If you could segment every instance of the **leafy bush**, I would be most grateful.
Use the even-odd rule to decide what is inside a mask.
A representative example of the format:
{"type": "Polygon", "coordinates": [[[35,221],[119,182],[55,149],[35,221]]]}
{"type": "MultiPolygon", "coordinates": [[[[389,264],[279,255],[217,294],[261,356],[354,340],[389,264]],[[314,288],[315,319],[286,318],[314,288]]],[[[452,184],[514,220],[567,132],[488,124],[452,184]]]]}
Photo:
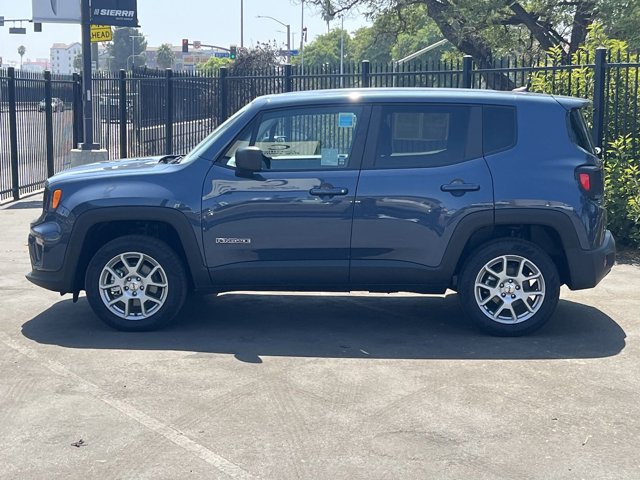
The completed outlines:
{"type": "Polygon", "coordinates": [[[640,248],[640,162],[632,154],[631,136],[625,136],[611,142],[607,151],[605,169],[605,202],[608,213],[609,227],[619,243],[640,248]]]}

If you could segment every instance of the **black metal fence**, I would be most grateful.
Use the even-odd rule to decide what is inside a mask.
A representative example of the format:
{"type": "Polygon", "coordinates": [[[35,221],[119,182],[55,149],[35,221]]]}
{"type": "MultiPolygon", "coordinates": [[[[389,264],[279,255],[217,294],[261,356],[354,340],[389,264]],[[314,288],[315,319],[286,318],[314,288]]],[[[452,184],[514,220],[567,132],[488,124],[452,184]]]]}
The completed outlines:
{"type": "MultiPolygon", "coordinates": [[[[316,89],[386,87],[488,88],[510,89],[527,86],[536,91],[593,99],[593,109],[587,113],[595,143],[602,147],[620,136],[631,135],[633,154],[639,154],[638,115],[640,58],[629,54],[612,56],[606,49],[597,49],[595,56],[585,52],[570,59],[559,59],[554,57],[505,59],[493,68],[477,69],[469,56],[459,60],[406,64],[373,65],[368,62],[344,65],[341,73],[339,67],[326,65],[302,68],[298,66],[284,65],[234,76],[224,67],[214,74],[137,69],[133,72],[99,73],[93,79],[94,140],[109,151],[110,159],[187,152],[230,115],[260,95],[316,89]]],[[[18,74],[12,69],[0,72],[0,200],[18,197],[41,188],[47,176],[66,167],[72,147],[82,141],[81,83],[78,75],[63,77],[49,75],[18,74]],[[64,106],[64,111],[55,107],[57,97],[64,106]]]]}
{"type": "Polygon", "coordinates": [[[23,72],[17,74],[12,68],[5,71],[0,70],[0,201],[9,198],[17,199],[21,196],[41,189],[46,178],[63,169],[75,142],[73,133],[74,127],[73,109],[74,101],[74,83],[72,78],[53,75],[47,72],[43,75],[23,72]]]}

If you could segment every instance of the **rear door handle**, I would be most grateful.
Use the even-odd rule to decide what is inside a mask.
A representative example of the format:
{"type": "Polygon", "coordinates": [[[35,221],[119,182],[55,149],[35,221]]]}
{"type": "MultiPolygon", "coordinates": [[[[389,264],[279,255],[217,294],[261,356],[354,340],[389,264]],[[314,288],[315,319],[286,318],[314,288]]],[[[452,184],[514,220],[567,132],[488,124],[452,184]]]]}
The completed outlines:
{"type": "Polygon", "coordinates": [[[334,187],[328,188],[321,187],[319,188],[313,188],[309,191],[310,195],[319,196],[339,196],[337,195],[343,196],[348,194],[348,188],[332,188],[334,187]]]}

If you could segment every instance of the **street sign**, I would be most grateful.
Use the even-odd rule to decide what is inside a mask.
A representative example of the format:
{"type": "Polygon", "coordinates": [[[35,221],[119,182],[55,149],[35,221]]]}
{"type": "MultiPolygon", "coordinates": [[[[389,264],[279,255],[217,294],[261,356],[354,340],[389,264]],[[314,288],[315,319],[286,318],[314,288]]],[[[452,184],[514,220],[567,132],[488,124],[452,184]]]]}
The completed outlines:
{"type": "Polygon", "coordinates": [[[214,55],[214,57],[219,58],[229,58],[230,54],[229,52],[215,52],[214,55]]]}
{"type": "Polygon", "coordinates": [[[194,40],[193,43],[193,48],[196,49],[200,49],[201,47],[201,41],[198,41],[194,40]]]}
{"type": "Polygon", "coordinates": [[[280,56],[296,56],[299,54],[299,50],[297,49],[295,49],[289,50],[284,49],[279,51],[280,56]]]}
{"type": "Polygon", "coordinates": [[[22,27],[10,27],[9,29],[9,33],[12,34],[26,34],[26,28],[22,27]]]}
{"type": "Polygon", "coordinates": [[[94,43],[112,41],[113,38],[111,26],[97,25],[91,25],[91,42],[94,43]]]}

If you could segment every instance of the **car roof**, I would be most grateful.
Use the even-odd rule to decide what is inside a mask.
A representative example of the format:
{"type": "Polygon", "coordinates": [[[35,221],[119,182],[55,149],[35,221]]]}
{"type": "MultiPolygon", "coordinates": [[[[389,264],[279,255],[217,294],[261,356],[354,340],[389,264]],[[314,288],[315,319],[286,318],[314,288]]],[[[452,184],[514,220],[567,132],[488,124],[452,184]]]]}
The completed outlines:
{"type": "Polygon", "coordinates": [[[571,108],[580,107],[590,102],[580,98],[554,96],[540,93],[458,88],[359,88],[355,89],[335,89],[303,91],[268,95],[256,98],[255,102],[261,106],[285,107],[301,103],[324,104],[348,102],[357,103],[403,102],[444,101],[450,103],[480,103],[505,104],[512,105],[516,103],[526,102],[559,103],[571,108]]]}

